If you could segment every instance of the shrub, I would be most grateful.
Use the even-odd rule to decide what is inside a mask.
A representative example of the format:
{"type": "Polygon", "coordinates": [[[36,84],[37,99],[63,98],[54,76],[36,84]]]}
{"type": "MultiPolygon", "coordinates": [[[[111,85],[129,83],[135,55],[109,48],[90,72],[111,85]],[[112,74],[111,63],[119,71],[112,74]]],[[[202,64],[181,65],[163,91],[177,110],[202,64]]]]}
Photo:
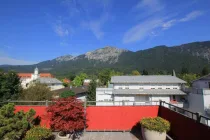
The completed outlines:
{"type": "Polygon", "coordinates": [[[36,112],[32,109],[25,113],[22,111],[21,111],[14,113],[15,109],[14,107],[15,105],[10,103],[8,104],[3,106],[0,110],[0,138],[12,140],[17,140],[21,139],[24,134],[25,136],[26,131],[32,127],[32,122],[34,118],[35,113],[36,112]]]}
{"type": "Polygon", "coordinates": [[[75,93],[72,91],[65,91],[60,94],[60,98],[67,98],[73,96],[75,96],[75,93]]]}
{"type": "Polygon", "coordinates": [[[52,129],[62,131],[68,134],[69,133],[70,133],[76,136],[81,131],[85,128],[85,116],[84,112],[83,103],[75,97],[70,97],[66,98],[60,98],[56,100],[55,100],[54,104],[50,105],[47,110],[51,115],[50,116],[50,125],[52,129]]]}
{"type": "Polygon", "coordinates": [[[51,130],[44,127],[38,126],[36,127],[34,127],[28,131],[27,132],[24,140],[51,140],[53,136],[52,133],[52,131],[51,130]]]}
{"type": "Polygon", "coordinates": [[[170,123],[166,120],[160,117],[155,117],[157,118],[143,118],[140,122],[140,123],[143,127],[147,129],[156,131],[161,132],[168,132],[170,129],[170,123]]]}

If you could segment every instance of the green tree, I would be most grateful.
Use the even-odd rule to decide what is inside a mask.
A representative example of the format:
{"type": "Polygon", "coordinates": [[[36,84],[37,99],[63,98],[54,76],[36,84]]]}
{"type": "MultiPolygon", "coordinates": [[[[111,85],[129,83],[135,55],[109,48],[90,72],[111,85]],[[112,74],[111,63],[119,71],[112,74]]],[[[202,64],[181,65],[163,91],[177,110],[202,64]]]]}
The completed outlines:
{"type": "Polygon", "coordinates": [[[71,73],[69,74],[68,74],[67,78],[71,80],[72,82],[76,76],[74,76],[76,75],[71,73]]]}
{"type": "Polygon", "coordinates": [[[148,71],[144,69],[142,73],[142,75],[148,75],[148,71]]]}
{"type": "Polygon", "coordinates": [[[98,75],[98,79],[99,79],[101,84],[103,85],[107,85],[108,83],[108,81],[110,81],[112,76],[118,76],[123,74],[124,73],[113,71],[115,70],[106,69],[104,69],[100,71],[98,75]]]}
{"type": "Polygon", "coordinates": [[[73,81],[73,84],[76,86],[81,86],[83,83],[84,79],[86,79],[88,77],[86,73],[81,73],[75,77],[73,81]]]}
{"type": "Polygon", "coordinates": [[[198,79],[196,78],[200,78],[195,74],[184,74],[177,76],[182,79],[188,83],[186,85],[190,87],[192,86],[192,81],[198,79]]]}
{"type": "Polygon", "coordinates": [[[7,100],[14,100],[18,98],[20,93],[21,93],[22,90],[21,85],[20,79],[18,75],[13,71],[9,71],[8,73],[0,72],[0,101],[7,100]]]}
{"type": "Polygon", "coordinates": [[[132,75],[140,75],[139,71],[135,70],[133,70],[132,73],[132,75]]]}
{"type": "Polygon", "coordinates": [[[206,66],[202,69],[201,75],[202,73],[202,76],[210,74],[209,73],[209,68],[210,67],[206,66]]]}
{"type": "Polygon", "coordinates": [[[37,101],[50,100],[51,100],[52,96],[52,92],[53,93],[47,85],[39,83],[36,83],[31,85],[26,89],[24,89],[19,98],[21,100],[37,101]]]}
{"type": "Polygon", "coordinates": [[[22,111],[21,111],[14,113],[15,109],[14,104],[8,103],[10,104],[5,105],[1,108],[0,109],[0,138],[4,140],[18,140],[22,139],[22,138],[25,134],[27,130],[29,130],[32,125],[33,119],[34,121],[34,116],[36,112],[32,109],[25,113],[22,111]]]}
{"type": "Polygon", "coordinates": [[[96,101],[96,93],[97,83],[95,79],[93,79],[90,83],[88,87],[87,96],[87,100],[90,101],[96,101]]]}
{"type": "Polygon", "coordinates": [[[71,91],[65,91],[60,94],[60,98],[67,98],[71,96],[75,96],[75,93],[74,92],[70,90],[71,91]]]}
{"type": "Polygon", "coordinates": [[[189,73],[189,71],[187,67],[182,67],[181,72],[181,74],[185,74],[189,73]]]}

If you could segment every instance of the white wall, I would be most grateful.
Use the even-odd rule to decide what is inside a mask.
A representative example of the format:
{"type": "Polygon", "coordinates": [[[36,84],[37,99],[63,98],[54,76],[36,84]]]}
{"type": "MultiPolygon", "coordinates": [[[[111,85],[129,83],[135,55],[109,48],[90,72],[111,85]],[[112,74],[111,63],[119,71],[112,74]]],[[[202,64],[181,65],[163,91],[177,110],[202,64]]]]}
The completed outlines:
{"type": "Polygon", "coordinates": [[[196,94],[190,93],[188,96],[189,106],[188,110],[195,112],[199,112],[203,114],[205,113],[204,110],[204,102],[203,95],[201,94],[196,94]]]}
{"type": "Polygon", "coordinates": [[[103,105],[112,105],[114,104],[109,101],[113,101],[112,94],[112,88],[96,88],[96,101],[108,101],[106,102],[96,102],[97,107],[98,106],[103,105]]]}
{"type": "Polygon", "coordinates": [[[150,89],[154,88],[155,89],[160,89],[158,88],[163,89],[181,89],[181,85],[179,84],[120,84],[116,83],[115,85],[114,83],[114,89],[150,89]]]}
{"type": "Polygon", "coordinates": [[[49,87],[51,91],[60,89],[64,88],[63,84],[56,84],[52,85],[48,85],[48,87],[49,87]]]}
{"type": "Polygon", "coordinates": [[[203,94],[204,104],[204,108],[210,108],[210,90],[203,90],[203,94]]]}

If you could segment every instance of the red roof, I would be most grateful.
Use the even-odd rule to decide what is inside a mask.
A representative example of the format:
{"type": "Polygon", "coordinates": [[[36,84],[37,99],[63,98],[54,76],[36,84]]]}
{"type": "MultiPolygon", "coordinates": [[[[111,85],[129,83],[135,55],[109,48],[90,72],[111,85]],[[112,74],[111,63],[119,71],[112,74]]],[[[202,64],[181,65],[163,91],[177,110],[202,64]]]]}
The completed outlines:
{"type": "Polygon", "coordinates": [[[31,78],[32,73],[18,73],[18,76],[21,78],[31,78]]]}
{"type": "MultiPolygon", "coordinates": [[[[31,75],[34,73],[18,73],[18,76],[21,78],[31,78],[31,75]]],[[[40,75],[39,73],[40,77],[48,77],[53,78],[53,75],[49,73],[40,73],[40,75]]]]}
{"type": "Polygon", "coordinates": [[[63,80],[64,83],[70,83],[71,81],[69,79],[65,78],[63,80]]]}

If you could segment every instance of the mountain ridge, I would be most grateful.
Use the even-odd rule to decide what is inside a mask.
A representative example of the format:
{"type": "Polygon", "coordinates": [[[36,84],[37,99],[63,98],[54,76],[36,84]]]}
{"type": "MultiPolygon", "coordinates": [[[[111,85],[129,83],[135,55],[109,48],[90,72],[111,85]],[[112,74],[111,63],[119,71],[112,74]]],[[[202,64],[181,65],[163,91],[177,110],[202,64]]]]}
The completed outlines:
{"type": "Polygon", "coordinates": [[[33,71],[33,70],[36,65],[42,71],[52,72],[57,75],[61,75],[69,73],[69,72],[74,73],[82,72],[93,73],[101,69],[107,68],[111,68],[122,71],[126,73],[130,72],[134,69],[140,70],[146,69],[150,71],[157,71],[159,70],[170,71],[173,69],[180,71],[182,67],[187,67],[190,72],[199,72],[204,66],[209,64],[210,60],[210,41],[205,41],[201,42],[193,42],[169,47],[165,45],[161,45],[151,48],[134,52],[124,49],[120,49],[116,47],[107,46],[102,48],[97,49],[77,56],[67,55],[61,56],[51,60],[44,61],[34,65],[22,66],[5,66],[0,68],[7,70],[15,70],[21,72],[33,71]]]}

